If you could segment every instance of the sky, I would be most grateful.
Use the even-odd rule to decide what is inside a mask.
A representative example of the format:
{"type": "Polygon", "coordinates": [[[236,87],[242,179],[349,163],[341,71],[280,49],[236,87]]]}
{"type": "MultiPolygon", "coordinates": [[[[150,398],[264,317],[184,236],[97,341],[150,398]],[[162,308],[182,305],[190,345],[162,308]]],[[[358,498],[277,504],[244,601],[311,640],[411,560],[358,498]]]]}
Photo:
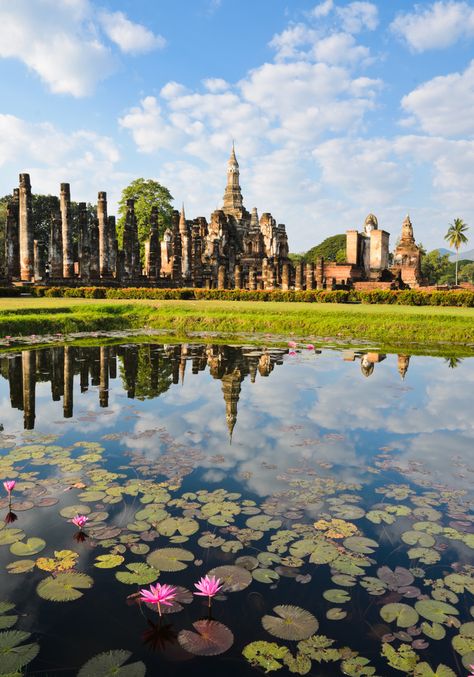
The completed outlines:
{"type": "Polygon", "coordinates": [[[235,139],[245,207],[271,212],[278,223],[286,223],[291,252],[304,251],[330,235],[361,227],[368,212],[375,213],[394,246],[406,214],[410,214],[416,239],[429,249],[446,245],[443,239],[450,222],[459,217],[474,227],[474,0],[438,0],[434,2],[310,0],[0,0],[0,196],[9,193],[17,185],[19,172],[30,172],[33,192],[59,194],[59,182],[70,182],[73,200],[96,202],[100,189],[108,192],[109,213],[115,213],[122,189],[137,177],[156,179],[170,190],[178,209],[184,202],[187,217],[207,216],[222,205],[229,151],[235,139]]]}

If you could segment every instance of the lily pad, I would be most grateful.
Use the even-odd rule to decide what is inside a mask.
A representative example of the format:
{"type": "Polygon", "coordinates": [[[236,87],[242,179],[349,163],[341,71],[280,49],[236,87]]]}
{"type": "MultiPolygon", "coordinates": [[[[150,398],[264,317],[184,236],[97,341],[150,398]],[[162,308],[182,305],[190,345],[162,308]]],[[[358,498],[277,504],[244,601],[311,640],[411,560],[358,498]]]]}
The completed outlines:
{"type": "Polygon", "coordinates": [[[77,677],[144,677],[146,672],[145,664],[141,661],[125,665],[124,664],[132,655],[130,651],[122,650],[114,650],[102,653],[90,659],[80,670],[77,677]]]}
{"type": "Polygon", "coordinates": [[[442,624],[446,622],[449,616],[456,616],[460,614],[457,608],[445,602],[434,600],[421,600],[416,602],[415,607],[420,616],[434,623],[438,623],[442,624]]]}
{"type": "Polygon", "coordinates": [[[46,547],[46,543],[43,539],[35,537],[26,539],[26,541],[17,541],[10,546],[10,552],[17,556],[23,556],[27,557],[39,553],[46,547]]]}
{"type": "Polygon", "coordinates": [[[210,656],[219,655],[225,652],[232,646],[234,639],[233,634],[227,626],[215,620],[199,620],[192,624],[196,632],[185,630],[180,631],[178,635],[178,640],[183,649],[192,654],[202,656],[210,656]]]}
{"type": "Polygon", "coordinates": [[[319,625],[317,620],[313,614],[297,606],[289,605],[277,605],[273,610],[276,616],[265,615],[262,619],[262,624],[265,630],[274,636],[282,639],[293,640],[302,640],[308,638],[317,631],[319,625]]]}
{"type": "Polygon", "coordinates": [[[237,592],[243,590],[249,586],[252,581],[252,576],[247,570],[242,567],[233,565],[225,565],[214,568],[208,572],[208,576],[213,576],[220,579],[223,583],[222,592],[237,592]]]}
{"type": "Polygon", "coordinates": [[[125,584],[136,585],[145,585],[156,581],[160,572],[155,568],[143,562],[139,562],[126,564],[127,571],[117,571],[115,575],[118,581],[125,584]]]}
{"type": "Polygon", "coordinates": [[[162,548],[148,553],[147,560],[148,564],[161,571],[174,572],[186,569],[188,565],[188,563],[194,561],[194,556],[191,551],[180,548],[162,548]]]}
{"type": "Polygon", "coordinates": [[[395,621],[397,622],[398,627],[406,628],[414,625],[417,623],[419,616],[416,610],[412,607],[406,604],[400,603],[390,603],[383,606],[380,611],[381,618],[389,623],[395,621]]]}
{"type": "Polygon", "coordinates": [[[273,583],[280,578],[279,574],[275,571],[271,569],[265,568],[258,568],[252,571],[252,577],[257,581],[261,583],[269,584],[273,583]]]}
{"type": "Polygon", "coordinates": [[[289,649],[285,646],[280,646],[274,642],[256,641],[247,645],[242,652],[244,657],[249,661],[252,666],[259,667],[263,669],[267,673],[278,670],[283,667],[280,661],[289,653],[289,649]]]}
{"type": "Polygon", "coordinates": [[[94,566],[98,568],[108,569],[117,567],[124,561],[124,557],[122,555],[114,554],[107,554],[105,555],[101,555],[97,557],[95,563],[94,561],[94,566]]]}
{"type": "Polygon", "coordinates": [[[37,655],[39,651],[39,646],[37,643],[21,644],[30,637],[30,633],[16,630],[9,630],[0,633],[0,663],[2,674],[15,673],[34,659],[37,655]]]}
{"type": "Polygon", "coordinates": [[[93,584],[93,579],[89,576],[83,573],[71,572],[60,573],[55,577],[52,576],[42,580],[37,587],[37,592],[40,597],[49,601],[62,602],[72,601],[80,598],[83,594],[80,590],[90,589],[93,584]]]}

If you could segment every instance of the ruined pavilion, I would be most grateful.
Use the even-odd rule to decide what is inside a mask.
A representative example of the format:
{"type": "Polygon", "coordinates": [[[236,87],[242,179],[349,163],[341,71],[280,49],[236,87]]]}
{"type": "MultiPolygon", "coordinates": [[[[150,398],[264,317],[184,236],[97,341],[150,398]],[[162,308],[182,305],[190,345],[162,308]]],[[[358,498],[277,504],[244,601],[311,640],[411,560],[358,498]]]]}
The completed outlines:
{"type": "Polygon", "coordinates": [[[234,146],[227,164],[227,178],[222,207],[212,212],[209,222],[205,217],[186,218],[185,207],[172,213],[171,223],[160,240],[157,209],[151,210],[150,235],[146,243],[144,261],[141,256],[134,199],[128,199],[122,248],[118,246],[115,217],[108,215],[107,193],[99,191],[95,217],[90,216],[85,202],[80,202],[77,217],[73,220],[71,213],[71,192],[69,183],[60,184],[60,196],[51,215],[49,243],[46,249],[34,236],[30,174],[22,173],[7,208],[4,281],[17,284],[143,286],[169,288],[194,287],[211,289],[286,290],[292,289],[357,288],[419,286],[421,282],[420,251],[415,242],[409,216],[403,222],[402,233],[391,264],[389,253],[389,232],[379,229],[377,219],[372,213],[366,218],[362,231],[348,230],[346,236],[346,263],[333,263],[320,259],[315,263],[291,264],[286,226],[277,222],[269,211],[259,216],[255,206],[250,212],[245,208],[240,183],[240,170],[234,146]]]}

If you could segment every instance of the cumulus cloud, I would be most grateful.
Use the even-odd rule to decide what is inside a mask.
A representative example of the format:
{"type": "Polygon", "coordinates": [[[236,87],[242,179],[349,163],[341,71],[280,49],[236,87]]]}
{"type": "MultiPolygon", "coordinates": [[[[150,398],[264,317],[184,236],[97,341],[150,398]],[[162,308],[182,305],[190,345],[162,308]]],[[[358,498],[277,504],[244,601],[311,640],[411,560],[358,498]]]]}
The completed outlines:
{"type": "Polygon", "coordinates": [[[91,94],[99,82],[107,78],[116,68],[116,60],[112,48],[104,41],[100,30],[101,26],[112,42],[118,45],[123,52],[136,53],[162,46],[163,38],[156,36],[143,26],[133,23],[121,12],[101,13],[99,22],[94,8],[90,0],[70,0],[60,3],[50,0],[16,0],[12,3],[3,2],[0,6],[0,57],[18,59],[39,76],[53,93],[81,97],[91,94]]]}
{"type": "Polygon", "coordinates": [[[325,0],[314,7],[310,13],[313,17],[318,18],[327,16],[334,8],[334,0],[325,0]]]}
{"type": "Polygon", "coordinates": [[[378,25],[378,9],[376,5],[372,3],[363,1],[357,1],[351,3],[345,7],[337,7],[337,13],[342,21],[342,25],[345,31],[349,33],[358,33],[364,30],[368,30],[372,31],[376,29],[378,25]]]}
{"type": "Polygon", "coordinates": [[[474,62],[473,60],[463,73],[454,73],[444,76],[438,76],[424,83],[402,98],[402,107],[420,126],[426,133],[454,137],[474,134],[474,119],[472,112],[474,105],[474,62]]]}
{"type": "Polygon", "coordinates": [[[125,53],[135,54],[144,53],[157,49],[163,48],[166,44],[166,40],[160,35],[156,35],[143,25],[134,23],[127,18],[124,13],[119,11],[113,12],[104,11],[100,13],[100,22],[104,31],[111,40],[118,45],[121,51],[125,53]]]}
{"type": "Polygon", "coordinates": [[[404,41],[413,52],[421,52],[432,49],[442,49],[450,46],[462,38],[472,38],[474,34],[474,7],[466,2],[440,0],[426,7],[419,5],[415,5],[415,11],[399,14],[391,25],[392,31],[404,41]]]}

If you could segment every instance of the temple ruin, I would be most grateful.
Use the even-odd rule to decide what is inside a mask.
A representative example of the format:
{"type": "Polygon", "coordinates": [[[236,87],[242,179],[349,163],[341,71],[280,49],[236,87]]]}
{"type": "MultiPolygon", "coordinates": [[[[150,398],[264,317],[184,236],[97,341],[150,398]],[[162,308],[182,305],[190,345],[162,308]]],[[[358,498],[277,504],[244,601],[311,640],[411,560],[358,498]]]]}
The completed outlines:
{"type": "Polygon", "coordinates": [[[184,287],[202,287],[210,289],[289,290],[383,286],[417,286],[421,283],[420,251],[415,242],[409,216],[403,221],[401,237],[391,262],[389,251],[389,232],[379,229],[377,219],[372,213],[366,218],[362,231],[348,230],[346,236],[346,263],[334,263],[320,259],[315,263],[293,265],[289,258],[288,240],[285,225],[277,223],[269,211],[259,216],[257,208],[245,210],[240,183],[240,170],[233,146],[227,168],[227,178],[222,207],[211,214],[209,222],[204,216],[187,220],[184,204],[180,212],[173,210],[171,222],[160,240],[157,209],[151,210],[150,234],[142,261],[134,199],[127,200],[122,249],[118,245],[115,217],[108,215],[107,193],[99,191],[95,215],[91,217],[85,202],[80,202],[74,220],[71,214],[71,189],[68,183],[61,183],[59,199],[50,216],[50,235],[47,247],[35,240],[30,175],[22,173],[7,208],[4,282],[16,284],[146,286],[169,288],[184,287]]]}

